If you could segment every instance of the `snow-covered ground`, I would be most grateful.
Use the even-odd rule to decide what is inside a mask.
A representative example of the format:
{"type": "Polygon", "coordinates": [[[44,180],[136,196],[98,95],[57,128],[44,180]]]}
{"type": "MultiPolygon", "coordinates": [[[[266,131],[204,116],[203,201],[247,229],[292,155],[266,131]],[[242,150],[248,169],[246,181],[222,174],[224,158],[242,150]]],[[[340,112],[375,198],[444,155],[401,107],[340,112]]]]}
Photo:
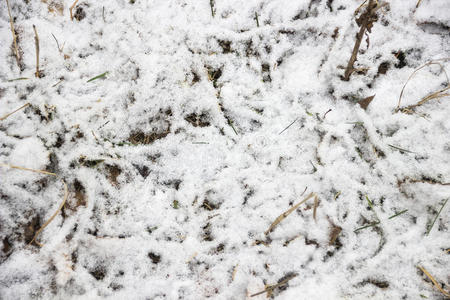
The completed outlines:
{"type": "Polygon", "coordinates": [[[449,205],[444,206],[432,227],[433,221],[450,195],[450,97],[435,98],[416,108],[414,114],[395,112],[401,90],[413,71],[429,61],[440,61],[419,70],[405,86],[400,107],[412,105],[431,93],[447,87],[450,58],[450,0],[423,0],[416,9],[416,0],[391,1],[381,9],[367,41],[364,36],[355,67],[361,69],[347,81],[341,80],[359,30],[353,13],[363,1],[345,0],[214,0],[187,0],[149,0],[79,1],[70,20],[71,0],[9,0],[22,56],[22,72],[16,62],[6,1],[0,1],[0,117],[29,102],[31,105],[0,121],[0,163],[57,173],[57,177],[0,166],[0,299],[205,299],[245,299],[265,289],[265,285],[284,284],[250,299],[305,299],[439,299],[444,296],[417,267],[424,267],[448,292],[449,288],[449,205]],[[65,207],[37,238],[43,246],[28,243],[64,200],[64,180],[70,189],[65,207]],[[312,192],[317,194],[281,221],[272,232],[265,234],[274,220],[312,192]],[[39,35],[41,78],[35,78],[36,56],[33,23],[39,35]],[[374,98],[365,110],[357,102],[374,94],[374,98]],[[107,72],[103,77],[87,82],[91,78],[107,72]]]}

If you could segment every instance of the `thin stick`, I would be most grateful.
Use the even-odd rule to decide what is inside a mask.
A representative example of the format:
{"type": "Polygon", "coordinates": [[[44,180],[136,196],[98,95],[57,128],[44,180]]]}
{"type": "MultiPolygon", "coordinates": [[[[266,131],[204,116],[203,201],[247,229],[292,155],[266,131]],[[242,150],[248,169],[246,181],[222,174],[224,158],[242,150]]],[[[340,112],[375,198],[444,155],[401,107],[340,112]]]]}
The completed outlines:
{"type": "Polygon", "coordinates": [[[414,153],[415,155],[415,152],[401,148],[394,145],[388,144],[389,147],[390,145],[390,147],[400,151],[410,153],[414,153]]]}
{"type": "Polygon", "coordinates": [[[70,10],[70,18],[73,22],[73,9],[76,5],[79,0],[75,0],[73,4],[72,5],[69,10],[70,10]]]}
{"type": "Polygon", "coordinates": [[[436,288],[443,294],[445,295],[445,296],[450,298],[450,294],[441,288],[441,286],[428,271],[424,268],[420,266],[416,266],[433,282],[433,283],[436,288]]]}
{"type": "Polygon", "coordinates": [[[250,296],[251,297],[253,297],[261,294],[266,293],[270,294],[274,289],[285,284],[289,281],[297,276],[297,274],[293,274],[284,280],[276,284],[267,286],[265,288],[263,291],[256,293],[250,296]]]}
{"type": "Polygon", "coordinates": [[[31,104],[29,103],[27,103],[25,104],[12,112],[7,114],[0,118],[0,121],[2,121],[9,117],[11,115],[24,108],[25,108],[31,104]]]}
{"type": "Polygon", "coordinates": [[[43,226],[38,230],[32,240],[28,245],[32,244],[34,241],[38,246],[42,247],[43,245],[36,240],[37,237],[45,228],[57,215],[61,210],[65,203],[68,197],[68,189],[67,185],[63,180],[64,188],[65,193],[64,198],[62,202],[56,211],[50,218],[49,220],[45,222],[43,226]]]}
{"type": "Polygon", "coordinates": [[[36,28],[36,27],[33,23],[33,29],[35,34],[35,38],[36,56],[36,68],[35,77],[40,78],[41,76],[39,69],[39,55],[40,51],[39,44],[39,37],[36,28]]]}
{"type": "Polygon", "coordinates": [[[299,118],[296,119],[286,127],[286,128],[282,130],[279,134],[280,135],[295,123],[298,119],[299,118]]]}
{"type": "Polygon", "coordinates": [[[265,235],[267,235],[271,232],[272,232],[275,227],[284,219],[295,210],[302,204],[314,196],[315,196],[315,193],[311,192],[306,198],[295,205],[288,210],[283,213],[275,219],[275,221],[271,224],[269,228],[265,233],[265,235]]]}
{"type": "Polygon", "coordinates": [[[16,36],[14,27],[13,20],[11,12],[10,5],[8,0],[6,0],[8,11],[10,22],[10,27],[12,34],[13,38],[14,50],[17,64],[20,70],[20,59],[18,47],[17,42],[17,36],[16,36]]]}
{"type": "Polygon", "coordinates": [[[357,34],[355,43],[352,52],[351,56],[349,60],[345,71],[344,78],[345,81],[349,81],[350,77],[350,76],[354,71],[354,64],[357,59],[357,55],[363,38],[367,28],[370,23],[373,16],[374,4],[374,0],[369,0],[368,6],[366,12],[367,16],[364,18],[359,31],[357,34]]]}
{"type": "Polygon", "coordinates": [[[418,8],[421,3],[422,0],[418,0],[417,5],[416,3],[416,8],[418,8]]]}
{"type": "Polygon", "coordinates": [[[57,176],[57,174],[50,172],[42,170],[38,170],[26,168],[18,166],[6,164],[0,163],[0,166],[11,168],[27,171],[36,172],[34,173],[39,173],[47,175],[57,176]]]}
{"type": "Polygon", "coordinates": [[[430,235],[429,234],[439,216],[447,202],[448,202],[449,198],[448,197],[442,205],[439,211],[433,221],[431,225],[427,231],[426,235],[430,235]]]}
{"type": "Polygon", "coordinates": [[[341,193],[341,191],[339,191],[335,194],[334,199],[335,200],[337,200],[338,196],[339,197],[341,193]]]}

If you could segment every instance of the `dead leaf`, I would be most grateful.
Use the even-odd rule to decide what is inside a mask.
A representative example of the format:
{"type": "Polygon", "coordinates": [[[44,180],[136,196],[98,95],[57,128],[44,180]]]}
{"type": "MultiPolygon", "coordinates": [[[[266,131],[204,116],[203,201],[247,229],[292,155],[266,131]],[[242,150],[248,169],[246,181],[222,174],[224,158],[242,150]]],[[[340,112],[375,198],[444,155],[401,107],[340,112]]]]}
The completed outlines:
{"type": "Polygon", "coordinates": [[[372,101],[374,99],[375,95],[371,95],[373,96],[370,96],[358,102],[362,109],[363,108],[365,111],[369,105],[372,101]]]}

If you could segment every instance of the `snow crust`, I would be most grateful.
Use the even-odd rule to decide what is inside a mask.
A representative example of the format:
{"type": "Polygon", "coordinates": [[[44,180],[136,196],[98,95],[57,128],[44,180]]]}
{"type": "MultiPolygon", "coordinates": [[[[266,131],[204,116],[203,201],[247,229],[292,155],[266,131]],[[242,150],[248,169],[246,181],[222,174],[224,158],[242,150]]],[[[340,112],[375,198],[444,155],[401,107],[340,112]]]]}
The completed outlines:
{"type": "MultiPolygon", "coordinates": [[[[245,299],[295,273],[295,277],[272,293],[276,299],[420,299],[421,295],[434,300],[442,296],[416,267],[423,266],[449,290],[449,204],[445,205],[430,233],[425,235],[450,191],[450,153],[450,129],[448,97],[430,101],[416,109],[416,114],[395,113],[401,89],[413,72],[424,63],[450,57],[450,1],[444,0],[423,1],[416,10],[416,1],[389,1],[389,8],[382,8],[366,43],[364,39],[355,67],[367,70],[365,74],[353,74],[349,82],[341,80],[358,30],[353,13],[362,1],[214,0],[215,17],[211,15],[210,1],[175,0],[133,1],[80,1],[74,11],[81,20],[69,20],[70,1],[10,1],[25,70],[20,73],[13,54],[8,12],[4,0],[0,5],[0,117],[28,102],[32,105],[0,122],[0,163],[56,172],[58,178],[4,167],[0,171],[0,287],[0,299],[245,299]],[[34,232],[54,213],[64,197],[62,179],[69,185],[70,194],[64,209],[37,238],[44,246],[27,245],[34,232]],[[313,191],[319,198],[315,220],[313,198],[282,221],[268,237],[264,234],[272,221],[313,191]],[[39,32],[41,68],[46,77],[35,78],[35,51],[33,23],[39,32]],[[374,94],[375,98],[365,111],[356,102],[374,94]],[[341,230],[334,243],[329,242],[337,227],[341,230]],[[354,231],[377,220],[379,225],[354,231]],[[106,72],[106,76],[88,83],[89,79],[106,72]],[[52,34],[64,48],[60,54],[52,34]],[[386,72],[380,72],[380,65],[388,66],[386,72]],[[22,76],[28,80],[7,81],[22,76]]],[[[423,68],[407,83],[400,107],[414,104],[427,95],[446,86],[449,61],[423,68]]],[[[266,299],[265,293],[250,299],[266,299]]]]}

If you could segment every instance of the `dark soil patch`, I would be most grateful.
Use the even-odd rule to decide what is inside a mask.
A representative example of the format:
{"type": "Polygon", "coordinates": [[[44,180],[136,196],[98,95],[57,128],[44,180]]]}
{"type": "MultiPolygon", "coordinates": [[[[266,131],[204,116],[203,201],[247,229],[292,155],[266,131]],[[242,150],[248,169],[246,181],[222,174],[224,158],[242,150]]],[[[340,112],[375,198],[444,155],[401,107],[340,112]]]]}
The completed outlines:
{"type": "Polygon", "coordinates": [[[112,165],[106,164],[105,166],[107,173],[107,177],[111,184],[115,186],[118,186],[119,184],[117,180],[117,178],[122,172],[121,168],[120,167],[116,165],[112,165]]]}
{"type": "Polygon", "coordinates": [[[152,252],[150,252],[149,251],[148,256],[151,260],[153,264],[158,264],[161,260],[161,255],[156,254],[152,252]]]}
{"type": "Polygon", "coordinates": [[[144,133],[143,131],[136,131],[132,133],[128,139],[128,141],[134,145],[138,145],[142,144],[146,145],[150,144],[159,139],[165,138],[170,132],[170,129],[167,129],[167,130],[159,132],[144,133]]]}
{"type": "Polygon", "coordinates": [[[107,275],[107,271],[105,267],[103,266],[97,266],[96,268],[88,272],[95,278],[95,279],[99,281],[103,280],[106,276],[107,275]]]}
{"type": "Polygon", "coordinates": [[[191,124],[195,127],[205,127],[210,126],[210,117],[208,113],[206,112],[202,112],[201,114],[193,113],[190,114],[185,117],[185,120],[191,124]]]}
{"type": "Polygon", "coordinates": [[[39,229],[41,224],[39,223],[41,222],[40,217],[38,214],[31,219],[31,221],[24,226],[24,240],[26,244],[28,244],[32,241],[35,234],[39,229]]]}

